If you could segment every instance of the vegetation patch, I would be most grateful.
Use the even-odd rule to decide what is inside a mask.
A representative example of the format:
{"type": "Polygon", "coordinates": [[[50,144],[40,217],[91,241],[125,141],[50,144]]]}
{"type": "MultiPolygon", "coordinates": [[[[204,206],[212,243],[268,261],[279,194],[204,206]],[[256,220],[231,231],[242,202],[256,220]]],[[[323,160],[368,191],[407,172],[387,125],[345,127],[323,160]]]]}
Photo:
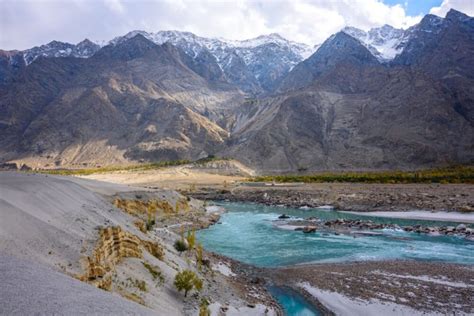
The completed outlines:
{"type": "Polygon", "coordinates": [[[141,242],[144,247],[149,253],[155,257],[160,260],[163,260],[164,256],[164,251],[162,247],[158,243],[150,241],[142,240],[141,241],[141,242]]]}
{"type": "Polygon", "coordinates": [[[176,288],[180,291],[184,290],[185,297],[187,296],[188,292],[194,289],[198,291],[200,291],[201,290],[203,285],[203,281],[197,277],[197,276],[193,271],[189,270],[184,270],[182,271],[177,273],[175,279],[174,284],[176,288]]]}
{"type": "Polygon", "coordinates": [[[154,280],[159,280],[159,283],[162,284],[165,282],[164,277],[158,267],[150,265],[150,264],[146,262],[142,262],[142,263],[152,276],[154,280]]]}
{"type": "Polygon", "coordinates": [[[62,175],[66,175],[85,176],[100,173],[108,173],[122,171],[142,171],[160,169],[164,168],[189,164],[201,165],[205,164],[209,162],[223,160],[232,160],[229,158],[219,157],[212,155],[207,156],[209,157],[202,158],[195,161],[185,160],[180,160],[162,161],[150,163],[137,164],[125,166],[108,166],[92,168],[70,169],[46,169],[34,171],[36,172],[49,174],[62,175]]]}
{"type": "Polygon", "coordinates": [[[93,168],[77,169],[48,169],[37,171],[41,173],[63,175],[77,175],[84,176],[99,173],[106,173],[120,171],[141,171],[159,169],[167,167],[183,165],[191,163],[191,161],[187,160],[176,160],[172,161],[164,161],[144,164],[140,164],[127,166],[109,166],[93,168]]]}
{"type": "Polygon", "coordinates": [[[188,246],[186,242],[182,239],[177,239],[174,244],[174,248],[180,253],[185,251],[188,250],[188,246]]]}
{"type": "Polygon", "coordinates": [[[210,316],[210,309],[207,307],[209,306],[209,302],[206,298],[202,298],[201,301],[199,308],[199,316],[210,316]]]}
{"type": "Polygon", "coordinates": [[[200,159],[195,161],[194,164],[198,165],[202,165],[210,162],[219,161],[227,161],[232,159],[230,158],[222,157],[218,157],[214,155],[208,155],[207,157],[203,158],[200,159]]]}
{"type": "Polygon", "coordinates": [[[127,286],[135,287],[136,288],[143,292],[147,292],[147,286],[145,281],[143,280],[134,279],[129,277],[127,279],[127,286]]]}
{"type": "Polygon", "coordinates": [[[165,214],[171,214],[175,212],[175,208],[166,200],[153,199],[149,200],[131,199],[120,199],[118,198],[113,201],[115,206],[132,215],[146,220],[146,227],[148,228],[153,225],[156,217],[156,215],[159,211],[165,214]]]}
{"type": "Polygon", "coordinates": [[[119,294],[123,297],[127,299],[135,302],[144,306],[146,306],[145,303],[145,301],[141,297],[134,293],[130,293],[124,290],[119,290],[119,294]]]}
{"type": "Polygon", "coordinates": [[[320,173],[308,175],[288,175],[260,176],[249,179],[249,181],[256,182],[280,182],[278,183],[291,182],[317,183],[334,182],[365,183],[465,183],[474,184],[474,166],[458,166],[454,167],[410,171],[399,171],[367,172],[348,172],[320,173]]]}

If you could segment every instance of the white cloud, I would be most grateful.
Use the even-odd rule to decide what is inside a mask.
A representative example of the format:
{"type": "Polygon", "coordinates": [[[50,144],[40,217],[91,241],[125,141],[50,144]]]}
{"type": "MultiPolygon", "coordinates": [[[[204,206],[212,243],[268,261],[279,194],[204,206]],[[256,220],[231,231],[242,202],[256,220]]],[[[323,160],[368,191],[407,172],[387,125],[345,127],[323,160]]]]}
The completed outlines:
{"type": "Polygon", "coordinates": [[[307,43],[311,45],[322,42],[329,36],[347,25],[367,29],[385,24],[406,28],[418,22],[422,17],[408,16],[403,5],[388,6],[380,0],[274,0],[242,0],[238,1],[226,0],[89,0],[0,0],[0,49],[23,49],[55,40],[78,42],[87,37],[93,40],[108,40],[132,30],[139,29],[154,32],[160,30],[172,29],[192,32],[198,35],[212,37],[222,37],[232,39],[244,39],[270,33],[279,33],[286,38],[307,43]]]}
{"type": "Polygon", "coordinates": [[[106,5],[108,7],[113,11],[120,14],[123,13],[124,13],[125,9],[120,0],[104,0],[104,2],[106,5]]]}
{"type": "Polygon", "coordinates": [[[444,17],[449,10],[451,9],[455,9],[464,13],[470,16],[474,16],[474,1],[470,0],[443,0],[442,4],[438,7],[433,7],[430,11],[431,14],[434,14],[439,16],[444,17]]]}

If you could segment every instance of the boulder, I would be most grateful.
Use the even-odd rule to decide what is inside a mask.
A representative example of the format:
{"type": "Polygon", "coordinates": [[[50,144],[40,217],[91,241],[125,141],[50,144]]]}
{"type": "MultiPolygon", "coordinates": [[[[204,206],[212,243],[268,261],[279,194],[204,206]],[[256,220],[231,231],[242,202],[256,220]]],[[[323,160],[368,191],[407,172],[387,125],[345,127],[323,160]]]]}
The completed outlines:
{"type": "Polygon", "coordinates": [[[456,228],[457,231],[465,231],[467,227],[465,224],[459,224],[456,228]]]}
{"type": "Polygon", "coordinates": [[[291,217],[285,214],[283,214],[281,215],[277,218],[282,219],[288,219],[291,217]]]}
{"type": "Polygon", "coordinates": [[[317,229],[317,227],[315,226],[305,226],[302,231],[304,232],[302,233],[315,233],[317,229]]]}

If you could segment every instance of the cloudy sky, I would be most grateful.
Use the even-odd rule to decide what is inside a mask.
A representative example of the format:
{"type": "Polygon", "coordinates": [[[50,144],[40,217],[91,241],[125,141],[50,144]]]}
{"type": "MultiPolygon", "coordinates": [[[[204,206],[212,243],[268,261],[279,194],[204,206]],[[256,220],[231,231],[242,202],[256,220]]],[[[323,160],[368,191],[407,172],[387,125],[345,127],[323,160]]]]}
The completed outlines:
{"type": "Polygon", "coordinates": [[[0,0],[0,49],[24,49],[56,40],[76,43],[86,38],[93,40],[108,40],[136,29],[154,32],[160,30],[174,30],[189,31],[201,36],[220,37],[231,39],[245,39],[276,32],[289,39],[312,45],[324,41],[328,36],[349,25],[365,29],[386,24],[405,28],[418,22],[424,14],[431,13],[443,16],[451,7],[474,16],[474,0],[240,0],[221,0],[217,1],[205,0],[0,0]]]}

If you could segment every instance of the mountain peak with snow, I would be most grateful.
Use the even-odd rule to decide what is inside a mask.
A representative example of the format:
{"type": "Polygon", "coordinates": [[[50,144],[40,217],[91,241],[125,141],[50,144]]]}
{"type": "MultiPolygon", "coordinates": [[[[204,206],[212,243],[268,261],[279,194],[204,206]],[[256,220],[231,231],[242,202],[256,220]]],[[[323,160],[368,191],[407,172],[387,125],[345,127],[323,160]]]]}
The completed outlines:
{"type": "Polygon", "coordinates": [[[404,41],[405,31],[402,29],[398,29],[386,24],[381,27],[373,28],[366,32],[366,31],[353,27],[347,26],[341,31],[357,39],[368,48],[368,49],[380,62],[386,62],[391,60],[401,53],[402,47],[399,45],[404,41]]]}

